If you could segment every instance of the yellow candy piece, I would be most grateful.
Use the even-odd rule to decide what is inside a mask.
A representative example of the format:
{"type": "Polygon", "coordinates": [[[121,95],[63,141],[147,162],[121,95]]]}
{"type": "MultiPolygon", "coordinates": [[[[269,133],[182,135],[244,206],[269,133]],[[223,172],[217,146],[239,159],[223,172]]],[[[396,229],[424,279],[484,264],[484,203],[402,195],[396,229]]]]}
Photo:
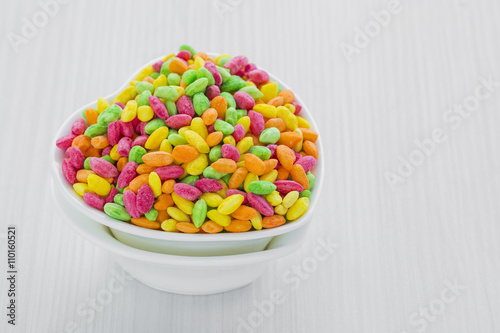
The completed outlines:
{"type": "Polygon", "coordinates": [[[178,99],[183,95],[184,95],[184,88],[183,88],[179,86],[170,86],[173,87],[175,90],[176,88],[177,94],[178,92],[178,97],[174,100],[172,101],[177,102],[178,99]]]}
{"type": "MultiPolygon", "coordinates": [[[[237,167],[242,167],[246,168],[246,165],[244,160],[239,160],[241,161],[237,162],[237,167]]],[[[242,156],[241,156],[240,159],[244,157],[242,156]]]]}
{"type": "Polygon", "coordinates": [[[236,142],[233,136],[232,135],[228,135],[223,139],[223,143],[225,144],[229,144],[233,146],[236,146],[236,142]]]}
{"type": "Polygon", "coordinates": [[[299,116],[296,116],[298,122],[298,126],[302,128],[310,128],[310,124],[303,118],[299,116]]]}
{"type": "Polygon", "coordinates": [[[224,57],[233,58],[228,54],[222,54],[218,56],[214,59],[214,63],[217,65],[220,58],[224,57]]]}
{"type": "Polygon", "coordinates": [[[285,107],[281,106],[280,105],[277,109],[277,117],[282,119],[284,121],[287,128],[293,131],[297,128],[298,128],[298,121],[296,117],[290,110],[285,107]]]}
{"type": "Polygon", "coordinates": [[[189,126],[183,126],[185,127],[181,127],[178,131],[178,134],[184,137],[185,137],[185,133],[187,130],[191,130],[191,127],[189,126]]]}
{"type": "Polygon", "coordinates": [[[164,56],[163,60],[165,62],[169,59],[173,57],[175,57],[175,53],[170,53],[172,54],[168,54],[165,58],[164,56]]]}
{"type": "Polygon", "coordinates": [[[201,67],[204,67],[205,61],[200,57],[195,57],[194,60],[194,68],[197,72],[201,67]]]}
{"type": "Polygon", "coordinates": [[[275,118],[277,115],[277,109],[274,105],[264,104],[258,104],[253,107],[253,110],[261,114],[265,117],[270,118],[275,118]]]}
{"type": "Polygon", "coordinates": [[[176,225],[177,221],[174,219],[167,219],[161,223],[161,227],[164,231],[169,232],[178,232],[176,225]]]}
{"type": "Polygon", "coordinates": [[[276,181],[278,175],[278,171],[277,170],[273,170],[259,177],[259,180],[266,181],[268,181],[274,183],[274,181],[276,181]]]}
{"type": "Polygon", "coordinates": [[[244,128],[245,129],[245,133],[247,133],[249,129],[251,121],[249,117],[247,116],[245,116],[241,118],[237,121],[237,124],[241,124],[244,128]]]}
{"type": "Polygon", "coordinates": [[[261,230],[262,228],[262,215],[257,211],[255,216],[249,220],[251,221],[253,227],[257,230],[261,230]]]}
{"type": "Polygon", "coordinates": [[[145,144],[145,148],[151,150],[155,150],[159,148],[163,140],[167,138],[169,130],[168,127],[161,127],[157,129],[150,135],[145,144]]]}
{"type": "Polygon", "coordinates": [[[208,135],[208,131],[206,126],[204,123],[203,119],[200,117],[196,117],[192,119],[190,127],[192,131],[193,131],[200,135],[203,139],[205,141],[208,135]]]}
{"type": "Polygon", "coordinates": [[[249,172],[246,177],[244,181],[244,189],[248,194],[248,185],[253,182],[259,180],[259,178],[258,176],[254,174],[249,172]]]}
{"type": "Polygon", "coordinates": [[[255,83],[249,80],[247,82],[247,86],[252,86],[256,87],[255,83]]]}
{"type": "Polygon", "coordinates": [[[181,210],[179,208],[173,207],[168,207],[167,210],[168,215],[172,217],[174,219],[179,222],[191,222],[191,220],[189,216],[181,210]]]}
{"type": "Polygon", "coordinates": [[[192,59],[188,59],[188,65],[190,65],[194,64],[194,61],[192,59]]]}
{"type": "Polygon", "coordinates": [[[218,181],[223,187],[223,189],[216,192],[215,193],[222,197],[224,199],[228,198],[227,197],[226,192],[228,188],[227,184],[221,179],[218,180],[218,181]]]}
{"type": "Polygon", "coordinates": [[[149,178],[148,181],[149,185],[153,191],[155,197],[157,197],[161,195],[162,193],[161,187],[162,185],[161,180],[157,173],[153,171],[149,174],[149,178]]]}
{"type": "Polygon", "coordinates": [[[273,191],[273,192],[265,196],[265,198],[269,203],[272,206],[277,206],[282,203],[282,198],[278,191],[273,191]]]}
{"type": "Polygon", "coordinates": [[[292,147],[293,150],[298,153],[302,150],[303,144],[303,135],[302,131],[298,128],[296,128],[294,132],[298,133],[300,135],[301,139],[298,143],[293,146],[292,147]]]}
{"type": "Polygon", "coordinates": [[[193,175],[201,175],[206,167],[208,166],[208,159],[206,154],[200,154],[198,157],[186,164],[185,165],[185,169],[188,174],[193,175]]]}
{"type": "Polygon", "coordinates": [[[207,206],[215,208],[218,207],[223,200],[223,199],[219,194],[213,193],[205,193],[200,196],[200,199],[204,199],[207,205],[207,206]]]}
{"type": "Polygon", "coordinates": [[[240,207],[244,200],[244,196],[240,194],[236,194],[230,196],[223,200],[221,204],[218,206],[217,211],[221,214],[225,215],[229,215],[233,213],[239,207],[240,207]]]}
{"type": "Polygon", "coordinates": [[[189,174],[186,170],[186,164],[182,164],[181,166],[184,170],[183,176],[182,174],[179,178],[179,180],[181,180],[185,178],[185,177],[189,176],[189,174]]]}
{"type": "Polygon", "coordinates": [[[100,97],[97,102],[97,111],[99,114],[106,109],[110,105],[108,101],[105,99],[101,97],[100,97]]]}
{"type": "Polygon", "coordinates": [[[260,89],[263,94],[262,100],[266,103],[268,103],[272,98],[277,97],[278,93],[278,84],[275,82],[269,82],[261,87],[261,89],[260,89]]]}
{"type": "Polygon", "coordinates": [[[229,226],[229,225],[231,222],[231,217],[227,215],[220,214],[217,209],[214,209],[207,212],[207,217],[211,220],[220,225],[224,227],[229,226]]]}
{"type": "Polygon", "coordinates": [[[106,197],[109,193],[111,189],[111,185],[103,178],[95,174],[90,174],[87,179],[88,183],[88,186],[89,190],[101,196],[106,197]]]}
{"type": "Polygon", "coordinates": [[[153,110],[150,106],[146,105],[144,105],[137,108],[137,115],[138,119],[144,122],[152,119],[154,115],[154,111],[153,110]]]}
{"type": "Polygon", "coordinates": [[[169,139],[165,139],[161,142],[159,150],[162,151],[167,152],[171,154],[173,149],[172,145],[171,144],[168,140],[169,139]]]}
{"type": "Polygon", "coordinates": [[[110,156],[113,160],[118,161],[120,159],[121,155],[117,153],[118,144],[114,145],[110,152],[110,156]]]}
{"type": "Polygon", "coordinates": [[[291,191],[284,197],[282,202],[283,206],[287,208],[287,209],[293,206],[298,199],[299,197],[299,192],[297,191],[291,191]]]}
{"type": "Polygon", "coordinates": [[[149,76],[155,72],[152,66],[152,65],[145,67],[142,71],[138,73],[135,79],[138,81],[143,81],[144,79],[145,78],[149,76]]]}
{"type": "Polygon", "coordinates": [[[177,207],[185,213],[185,214],[192,215],[194,204],[192,201],[183,198],[179,196],[174,192],[171,195],[173,200],[177,207]]]}
{"type": "Polygon", "coordinates": [[[129,100],[133,100],[137,95],[136,88],[134,87],[129,87],[125,89],[116,97],[116,98],[113,103],[121,102],[122,104],[126,105],[126,104],[129,100]]]}
{"type": "Polygon", "coordinates": [[[286,219],[292,221],[297,219],[301,217],[307,210],[310,202],[308,198],[306,197],[302,197],[297,200],[288,210],[288,211],[286,215],[286,219]]]}
{"type": "Polygon", "coordinates": [[[236,144],[236,147],[241,155],[245,153],[252,147],[253,147],[253,139],[250,137],[245,137],[236,144]]]}
{"type": "Polygon", "coordinates": [[[121,120],[124,122],[129,122],[133,120],[136,117],[137,113],[137,102],[134,100],[129,100],[126,105],[124,109],[121,114],[121,120]]]}
{"type": "Polygon", "coordinates": [[[210,148],[204,139],[196,132],[192,130],[188,130],[184,132],[184,136],[185,138],[191,146],[195,147],[200,153],[206,154],[210,152],[210,148]]]}
{"type": "Polygon", "coordinates": [[[76,183],[72,185],[74,189],[77,194],[83,197],[83,195],[87,192],[89,192],[89,187],[87,183],[76,183]]]}
{"type": "Polygon", "coordinates": [[[153,85],[155,90],[157,90],[155,89],[162,86],[166,86],[168,83],[167,77],[163,74],[161,74],[157,79],[153,81],[153,85]]]}
{"type": "Polygon", "coordinates": [[[275,207],[275,213],[279,215],[285,215],[287,213],[288,209],[289,208],[287,208],[282,204],[280,204],[275,207]]]}

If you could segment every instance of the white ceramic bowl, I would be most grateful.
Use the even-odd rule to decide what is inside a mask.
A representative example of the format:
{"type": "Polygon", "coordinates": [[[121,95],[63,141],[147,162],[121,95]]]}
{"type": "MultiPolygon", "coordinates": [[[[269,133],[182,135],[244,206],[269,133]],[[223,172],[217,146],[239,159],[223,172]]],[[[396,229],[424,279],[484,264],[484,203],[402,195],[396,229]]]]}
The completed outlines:
{"type": "MultiPolygon", "coordinates": [[[[55,181],[55,191],[57,198],[73,208],[73,215],[83,215],[108,227],[116,238],[125,244],[143,250],[158,253],[191,256],[212,256],[240,254],[254,252],[263,250],[274,236],[288,233],[301,227],[311,221],[322,189],[324,174],[324,157],[323,146],[320,134],[316,143],[320,153],[320,157],[313,172],[316,178],[316,184],[310,197],[311,203],[307,212],[299,219],[276,228],[241,233],[195,234],[172,233],[138,227],[130,223],[122,222],[111,218],[104,213],[88,206],[79,195],[75,193],[71,185],[64,179],[61,169],[61,165],[65,153],[55,146],[55,142],[58,138],[70,133],[71,123],[81,116],[82,111],[88,108],[96,108],[96,101],[79,108],[63,123],[54,139],[52,167],[52,175],[55,181]]],[[[129,84],[143,68],[162,59],[162,57],[153,60],[144,65],[131,76],[117,92],[106,97],[108,101],[113,101],[120,91],[126,88],[129,84]]],[[[302,107],[301,116],[310,122],[312,128],[318,132],[318,128],[309,111],[299,96],[295,95],[295,99],[302,107]]],[[[289,87],[271,74],[269,74],[272,80],[278,82],[283,89],[289,89],[289,87]]],[[[215,57],[215,53],[209,55],[215,57]]]]}
{"type": "Polygon", "coordinates": [[[153,288],[164,291],[182,294],[201,295],[217,293],[239,288],[251,283],[260,276],[270,261],[290,254],[296,251],[304,242],[309,224],[304,225],[288,233],[274,237],[264,250],[252,253],[233,255],[206,257],[196,257],[169,255],[149,252],[137,249],[126,245],[114,238],[108,227],[95,221],[83,214],[75,214],[73,208],[58,200],[59,197],[56,192],[56,201],[68,224],[78,232],[81,236],[102,248],[110,252],[121,267],[137,280],[153,288]]]}

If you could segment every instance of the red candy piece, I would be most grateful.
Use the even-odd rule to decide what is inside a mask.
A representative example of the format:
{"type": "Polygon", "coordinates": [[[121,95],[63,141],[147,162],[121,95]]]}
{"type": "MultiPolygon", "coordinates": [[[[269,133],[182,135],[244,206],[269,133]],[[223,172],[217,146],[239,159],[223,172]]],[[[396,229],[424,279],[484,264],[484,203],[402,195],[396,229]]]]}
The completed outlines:
{"type": "Polygon", "coordinates": [[[92,157],[89,162],[91,168],[95,173],[104,178],[112,178],[119,175],[119,173],[116,167],[111,163],[101,158],[93,157],[92,157]]]}
{"type": "Polygon", "coordinates": [[[196,180],[195,186],[201,191],[206,193],[209,192],[215,192],[219,191],[223,189],[223,185],[219,182],[217,180],[213,179],[204,178],[197,181],[196,180]]]}
{"type": "Polygon", "coordinates": [[[117,184],[117,188],[121,188],[120,189],[124,188],[129,185],[129,184],[137,175],[136,168],[137,170],[138,165],[137,163],[133,161],[129,161],[124,167],[121,172],[118,178],[117,184]]]}
{"type": "Polygon", "coordinates": [[[128,213],[134,218],[139,218],[141,215],[137,207],[137,201],[136,196],[134,192],[130,190],[128,190],[124,192],[124,196],[123,196],[125,207],[128,213]]]}
{"type": "Polygon", "coordinates": [[[63,175],[68,182],[72,184],[74,184],[78,181],[76,177],[77,171],[69,159],[64,159],[62,165],[62,171],[63,175]]]}
{"type": "MultiPolygon", "coordinates": [[[[178,114],[171,117],[169,117],[166,121],[166,125],[171,128],[176,129],[176,130],[181,128],[182,127],[190,125],[192,118],[192,117],[186,114],[178,114]]],[[[194,113],[194,108],[193,111],[194,113]]]]}
{"type": "Polygon", "coordinates": [[[106,200],[102,197],[94,193],[90,192],[86,192],[83,196],[84,201],[90,206],[99,210],[103,210],[103,208],[106,202],[106,200]]]}
{"type": "Polygon", "coordinates": [[[162,181],[168,180],[171,179],[175,179],[183,175],[184,174],[184,170],[181,166],[169,165],[171,166],[166,166],[157,168],[155,169],[155,173],[157,173],[161,180],[162,181]]]}
{"type": "Polygon", "coordinates": [[[70,134],[60,138],[56,141],[56,145],[59,149],[64,150],[69,149],[67,148],[71,147],[73,141],[76,136],[72,134],[70,134]]]}
{"type": "Polygon", "coordinates": [[[169,115],[165,106],[157,96],[149,96],[148,98],[150,105],[154,112],[159,118],[164,119],[168,119],[169,115]]]}
{"type": "Polygon", "coordinates": [[[191,100],[188,96],[184,95],[182,95],[178,100],[176,103],[178,114],[187,115],[191,117],[195,116],[195,111],[194,106],[191,100]]]}
{"type": "Polygon", "coordinates": [[[139,212],[144,214],[148,212],[152,207],[154,203],[154,193],[150,186],[147,184],[143,184],[139,189],[136,198],[136,205],[139,212]]]}
{"type": "Polygon", "coordinates": [[[275,187],[276,185],[276,190],[282,194],[286,195],[287,194],[292,191],[298,191],[299,193],[303,191],[303,186],[298,183],[294,181],[288,180],[278,180],[274,182],[275,187]]]}
{"type": "Polygon", "coordinates": [[[176,183],[174,186],[174,192],[181,197],[188,200],[193,201],[199,198],[202,194],[200,190],[195,187],[188,184],[180,183],[176,183]]]}
{"type": "Polygon", "coordinates": [[[259,211],[262,215],[266,216],[270,216],[274,215],[274,209],[264,197],[257,195],[251,192],[247,194],[248,201],[252,207],[259,211]]]}

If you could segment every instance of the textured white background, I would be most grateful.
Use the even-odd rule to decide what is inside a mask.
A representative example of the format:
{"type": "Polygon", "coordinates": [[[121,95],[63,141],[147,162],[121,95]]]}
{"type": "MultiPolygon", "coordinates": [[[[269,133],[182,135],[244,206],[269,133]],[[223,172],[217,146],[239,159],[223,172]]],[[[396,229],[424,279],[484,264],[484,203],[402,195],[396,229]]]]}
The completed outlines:
{"type": "MultiPolygon", "coordinates": [[[[244,1],[219,16],[211,1],[70,1],[16,53],[6,37],[9,32],[20,34],[23,17],[31,18],[41,8],[36,1],[2,1],[0,13],[1,118],[1,161],[0,165],[1,233],[9,222],[19,225],[18,327],[7,327],[4,310],[0,311],[0,332],[64,332],[67,322],[75,322],[81,332],[235,332],[238,317],[245,318],[256,309],[252,302],[267,300],[272,290],[282,289],[287,299],[254,332],[416,332],[421,326],[412,325],[409,317],[420,309],[437,303],[448,280],[468,287],[427,325],[426,332],[500,332],[500,238],[499,213],[500,175],[499,124],[500,88],[455,130],[442,119],[446,110],[473,93],[482,76],[500,81],[499,14],[500,2],[492,0],[402,0],[402,12],[348,63],[339,48],[341,41],[352,43],[355,27],[362,27],[371,20],[370,12],[387,8],[387,1],[244,1]],[[328,141],[326,189],[307,243],[296,253],[274,263],[257,282],[242,289],[212,296],[192,297],[162,293],[133,281],[87,324],[76,308],[94,298],[113,277],[112,271],[121,271],[108,254],[75,234],[57,214],[48,189],[48,152],[55,129],[78,107],[114,91],[139,66],[149,60],[172,51],[185,42],[201,50],[245,55],[289,84],[306,102],[318,121],[324,141],[328,141]],[[405,181],[392,188],[384,179],[384,172],[397,170],[400,156],[407,158],[416,147],[414,141],[429,138],[434,128],[442,128],[448,137],[405,181]],[[330,236],[340,247],[294,290],[281,281],[285,271],[311,257],[318,240],[330,236]]],[[[7,304],[6,281],[1,272],[0,308],[7,304]]],[[[6,241],[1,239],[0,266],[5,273],[6,241]]]]}

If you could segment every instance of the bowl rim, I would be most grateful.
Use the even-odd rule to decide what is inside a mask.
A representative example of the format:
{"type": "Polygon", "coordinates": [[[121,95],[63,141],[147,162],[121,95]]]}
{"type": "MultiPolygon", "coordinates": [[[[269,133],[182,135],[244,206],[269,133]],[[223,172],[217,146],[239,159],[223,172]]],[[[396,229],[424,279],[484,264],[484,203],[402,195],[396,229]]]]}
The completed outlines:
{"type": "MultiPolygon", "coordinates": [[[[70,205],[83,215],[108,227],[137,236],[162,240],[200,242],[223,241],[235,241],[257,239],[276,236],[299,228],[310,220],[318,203],[323,186],[325,158],[321,136],[316,123],[309,110],[300,97],[295,93],[295,99],[302,107],[301,115],[305,118],[319,135],[316,144],[319,150],[320,157],[315,168],[319,172],[315,174],[316,181],[315,188],[312,192],[310,205],[306,213],[296,221],[290,222],[276,228],[256,230],[248,232],[240,233],[198,234],[175,233],[149,229],[136,226],[131,223],[119,221],[107,216],[104,212],[93,209],[86,204],[79,195],[75,193],[71,184],[67,183],[62,175],[61,166],[63,151],[56,147],[55,143],[57,139],[67,134],[73,121],[81,116],[82,110],[96,106],[97,101],[91,102],[79,108],[66,119],[59,128],[53,140],[54,144],[51,149],[52,161],[51,174],[56,184],[54,190],[60,191],[70,205]]],[[[122,86],[113,93],[104,98],[109,101],[114,99],[122,90],[126,88],[145,67],[162,60],[164,56],[151,60],[139,67],[122,86]]],[[[289,89],[293,91],[290,87],[268,71],[264,69],[272,80],[276,82],[284,89],[289,89]]],[[[216,53],[206,52],[210,57],[217,57],[216,53]]]]}

